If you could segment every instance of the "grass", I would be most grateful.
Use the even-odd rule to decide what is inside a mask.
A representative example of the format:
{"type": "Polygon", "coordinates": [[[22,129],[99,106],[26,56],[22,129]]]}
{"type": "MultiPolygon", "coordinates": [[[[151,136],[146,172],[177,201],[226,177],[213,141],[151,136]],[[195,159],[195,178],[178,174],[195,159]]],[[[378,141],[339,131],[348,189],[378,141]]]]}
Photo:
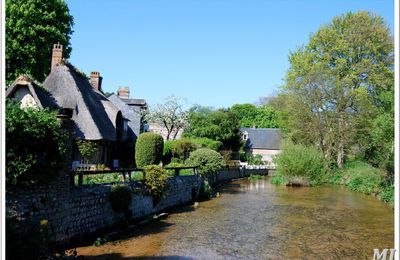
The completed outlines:
{"type": "Polygon", "coordinates": [[[275,185],[283,185],[287,183],[288,181],[285,177],[279,174],[277,174],[273,176],[271,180],[271,183],[275,185]]]}

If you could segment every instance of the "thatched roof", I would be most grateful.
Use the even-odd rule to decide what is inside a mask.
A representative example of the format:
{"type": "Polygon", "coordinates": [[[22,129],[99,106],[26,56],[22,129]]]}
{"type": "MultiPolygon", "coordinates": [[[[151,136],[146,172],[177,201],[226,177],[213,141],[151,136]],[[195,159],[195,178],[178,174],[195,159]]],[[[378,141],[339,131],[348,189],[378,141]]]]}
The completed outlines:
{"type": "Polygon", "coordinates": [[[88,78],[86,77],[71,65],[63,62],[53,69],[43,84],[45,88],[50,92],[60,107],[73,109],[72,119],[75,123],[76,138],[90,140],[105,140],[116,141],[116,127],[117,117],[121,118],[121,112],[99,91],[93,88],[90,83],[88,78]]]}
{"type": "Polygon", "coordinates": [[[250,149],[259,149],[276,150],[280,150],[281,144],[281,138],[280,129],[270,128],[241,128],[242,133],[247,132],[248,136],[248,139],[247,139],[245,144],[245,148],[250,149]]]}
{"type": "Polygon", "coordinates": [[[12,84],[6,91],[6,98],[13,98],[17,91],[17,90],[25,88],[28,93],[32,96],[36,103],[39,108],[43,108],[58,109],[58,106],[55,100],[48,91],[38,85],[26,75],[20,75],[12,84]]]}

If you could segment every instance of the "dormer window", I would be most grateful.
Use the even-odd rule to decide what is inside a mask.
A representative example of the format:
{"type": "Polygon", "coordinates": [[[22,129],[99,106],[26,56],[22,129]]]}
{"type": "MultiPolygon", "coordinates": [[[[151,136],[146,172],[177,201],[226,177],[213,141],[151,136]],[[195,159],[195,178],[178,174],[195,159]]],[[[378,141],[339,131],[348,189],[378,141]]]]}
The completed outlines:
{"type": "Polygon", "coordinates": [[[242,140],[243,139],[245,142],[248,138],[248,132],[243,132],[242,140]]]}

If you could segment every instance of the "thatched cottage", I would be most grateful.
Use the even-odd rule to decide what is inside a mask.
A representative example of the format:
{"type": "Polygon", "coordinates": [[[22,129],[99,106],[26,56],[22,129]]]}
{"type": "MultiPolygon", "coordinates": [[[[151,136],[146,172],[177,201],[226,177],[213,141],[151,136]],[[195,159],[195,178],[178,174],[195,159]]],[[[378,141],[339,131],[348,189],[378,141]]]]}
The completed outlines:
{"type": "MultiPolygon", "coordinates": [[[[15,99],[21,102],[21,107],[32,106],[30,107],[57,109],[61,110],[68,114],[75,124],[74,134],[76,139],[92,141],[97,144],[97,153],[92,160],[93,163],[101,163],[111,166],[113,161],[118,157],[117,149],[118,151],[119,142],[123,140],[125,134],[124,127],[127,123],[123,118],[121,110],[108,99],[101,91],[102,78],[98,72],[92,72],[89,79],[70,64],[62,59],[62,54],[63,46],[59,44],[55,44],[53,50],[51,66],[51,72],[45,80],[42,87],[40,87],[26,77],[21,76],[13,83],[7,91],[6,97],[15,99]]],[[[82,159],[76,147],[73,152],[75,161],[82,159]]]]}

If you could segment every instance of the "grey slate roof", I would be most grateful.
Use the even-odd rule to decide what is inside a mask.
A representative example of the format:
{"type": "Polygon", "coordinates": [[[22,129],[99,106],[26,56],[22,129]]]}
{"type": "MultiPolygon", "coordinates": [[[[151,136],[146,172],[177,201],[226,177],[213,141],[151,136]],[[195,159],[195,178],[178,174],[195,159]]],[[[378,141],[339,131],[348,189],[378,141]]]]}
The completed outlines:
{"type": "Polygon", "coordinates": [[[51,93],[59,107],[73,109],[72,119],[75,123],[75,129],[76,137],[80,139],[91,140],[106,140],[115,141],[117,136],[116,129],[116,122],[118,114],[121,116],[120,111],[99,91],[93,88],[89,82],[89,79],[77,71],[72,65],[62,62],[54,68],[48,76],[43,84],[46,90],[51,93]]]}
{"type": "Polygon", "coordinates": [[[245,148],[250,149],[261,149],[276,150],[280,150],[281,142],[281,136],[280,131],[279,129],[269,128],[241,128],[242,133],[247,132],[248,134],[248,138],[245,145],[245,148]]]}
{"type": "Polygon", "coordinates": [[[127,133],[129,137],[135,140],[140,134],[141,122],[141,115],[140,113],[141,107],[146,107],[146,101],[143,99],[129,99],[121,98],[114,94],[108,97],[108,98],[117,108],[121,110],[123,118],[128,121],[128,131],[127,133]]]}
{"type": "Polygon", "coordinates": [[[6,98],[12,98],[18,89],[22,88],[26,88],[29,93],[31,94],[39,108],[44,108],[57,109],[59,108],[55,100],[52,96],[51,94],[41,87],[36,84],[29,78],[23,75],[20,75],[7,90],[6,93],[6,98]]]}

